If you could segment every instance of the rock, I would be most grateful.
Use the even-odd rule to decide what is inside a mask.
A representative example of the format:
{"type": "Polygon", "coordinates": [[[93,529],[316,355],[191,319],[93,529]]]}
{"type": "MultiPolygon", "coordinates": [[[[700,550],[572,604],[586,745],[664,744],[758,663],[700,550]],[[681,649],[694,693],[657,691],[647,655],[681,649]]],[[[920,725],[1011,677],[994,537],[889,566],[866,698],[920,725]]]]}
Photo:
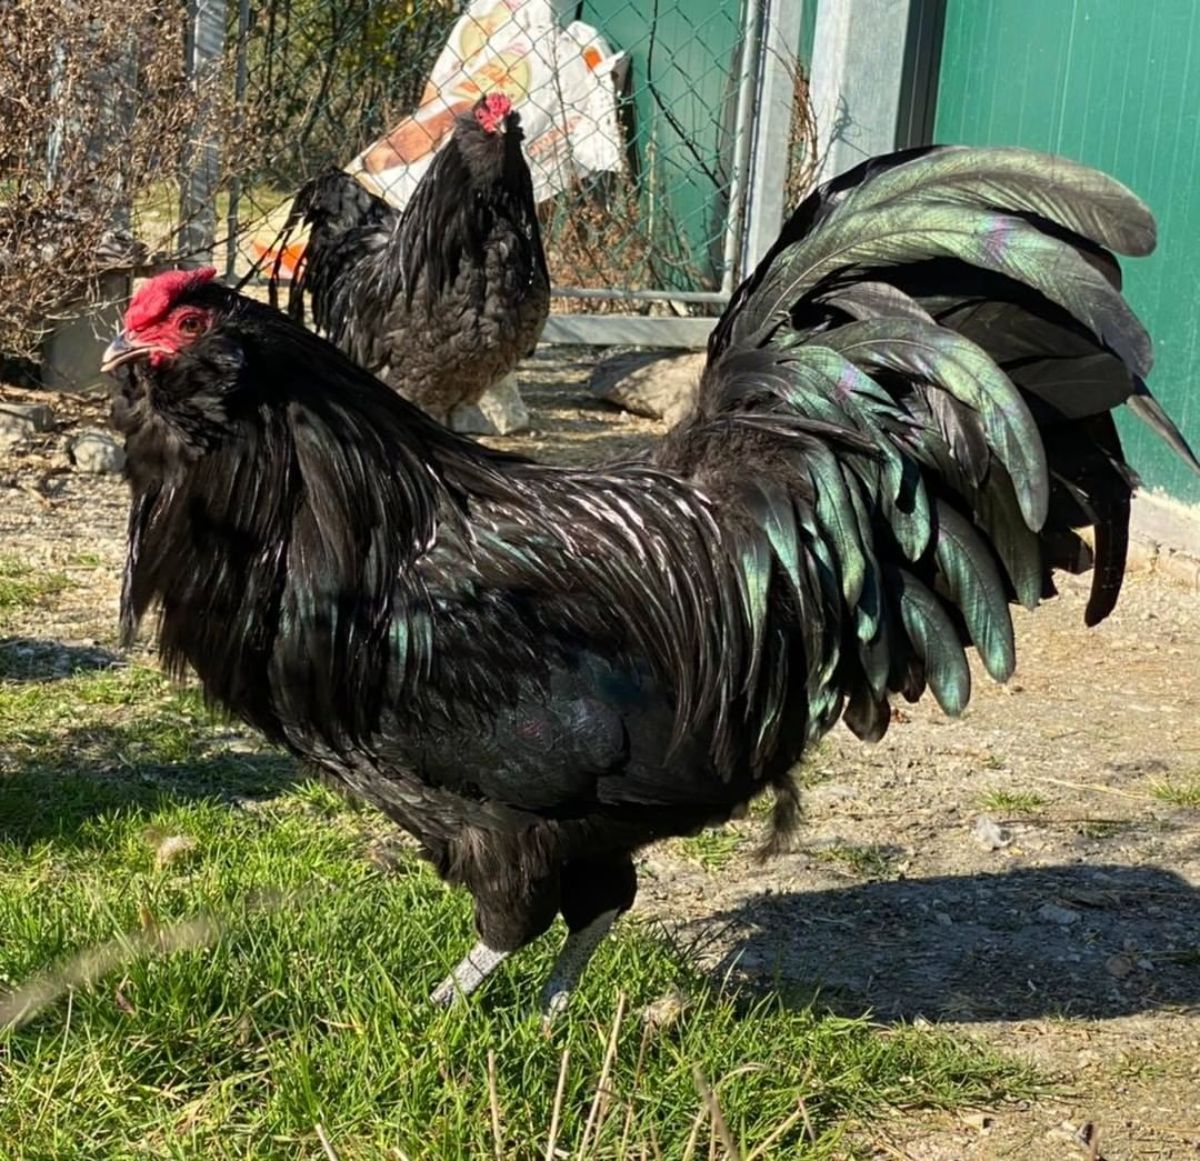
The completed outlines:
{"type": "Polygon", "coordinates": [[[1036,913],[1038,918],[1043,921],[1061,926],[1069,926],[1077,922],[1080,917],[1079,913],[1053,903],[1046,903],[1041,906],[1036,913]]]}
{"type": "Polygon", "coordinates": [[[33,436],[36,430],[32,421],[24,416],[10,413],[6,411],[0,411],[0,451],[7,451],[25,442],[33,436]]]}
{"type": "Polygon", "coordinates": [[[658,351],[614,353],[598,363],[589,379],[589,389],[600,398],[641,416],[663,420],[670,424],[678,422],[691,407],[706,358],[705,352],[671,353],[658,351]]]}
{"type": "Polygon", "coordinates": [[[74,465],[80,470],[100,474],[121,472],[125,464],[125,454],[123,449],[113,437],[101,431],[85,431],[74,439],[69,446],[69,454],[74,465]]]}
{"type": "Polygon", "coordinates": [[[667,1029],[677,1023],[684,1013],[688,1005],[686,996],[675,986],[669,992],[646,1006],[642,1013],[643,1022],[655,1031],[667,1029]]]}
{"type": "Polygon", "coordinates": [[[451,429],[462,434],[483,435],[505,435],[528,429],[529,417],[527,409],[521,398],[514,375],[509,375],[489,389],[476,403],[459,405],[450,413],[449,422],[451,429]]]}
{"type": "Polygon", "coordinates": [[[44,404],[28,404],[0,401],[0,429],[13,420],[22,421],[33,432],[45,432],[53,426],[53,414],[50,407],[44,404]]]}
{"type": "Polygon", "coordinates": [[[972,830],[972,836],[985,850],[992,851],[1002,849],[1010,845],[1012,841],[1011,832],[1000,826],[993,820],[986,816],[979,816],[974,823],[972,830]]]}
{"type": "Polygon", "coordinates": [[[48,431],[53,427],[54,419],[51,407],[41,403],[30,404],[0,401],[0,451],[8,451],[27,443],[37,434],[48,431]]]}

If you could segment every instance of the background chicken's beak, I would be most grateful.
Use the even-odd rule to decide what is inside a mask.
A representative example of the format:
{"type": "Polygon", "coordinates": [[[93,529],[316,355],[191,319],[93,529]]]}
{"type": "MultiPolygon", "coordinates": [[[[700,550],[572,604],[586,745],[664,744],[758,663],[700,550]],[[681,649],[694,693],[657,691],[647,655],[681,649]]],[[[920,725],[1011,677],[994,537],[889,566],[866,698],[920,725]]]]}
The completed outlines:
{"type": "Polygon", "coordinates": [[[125,362],[138,357],[145,351],[144,347],[130,343],[123,331],[108,346],[101,357],[100,368],[101,372],[106,373],[110,372],[125,362]]]}

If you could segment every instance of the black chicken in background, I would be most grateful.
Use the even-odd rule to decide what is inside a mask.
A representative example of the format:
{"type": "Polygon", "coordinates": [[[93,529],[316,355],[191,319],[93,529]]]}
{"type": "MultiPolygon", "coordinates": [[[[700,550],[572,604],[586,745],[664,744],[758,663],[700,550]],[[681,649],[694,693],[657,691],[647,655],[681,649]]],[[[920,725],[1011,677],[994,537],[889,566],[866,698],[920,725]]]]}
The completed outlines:
{"type": "Polygon", "coordinates": [[[1093,625],[1112,610],[1122,584],[1134,474],[1125,461],[1111,411],[1126,402],[1199,471],[1197,461],[1145,385],[1151,341],[1122,297],[1114,251],[1142,256],[1156,241],[1150,211],[1117,181],[1063,159],[1008,149],[930,148],[874,159],[814,192],[793,215],[771,253],[737,293],[713,335],[695,409],[644,461],[585,470],[542,467],[451,434],[291,319],[212,282],[211,272],[162,274],[137,295],[104,366],[127,368],[113,419],[125,436],[132,497],[122,611],[126,638],[155,604],[162,661],[175,676],[194,668],[210,699],[332,775],[416,835],[440,875],[474,895],[479,943],[433,994],[442,1002],[471,991],[498,963],[564,916],[569,934],[543,998],[549,1012],[562,1007],[590,953],[636,893],[633,854],[645,844],[723,820],[768,787],[776,794],[772,846],[782,842],[797,813],[792,766],[839,719],[865,740],[885,734],[893,693],[915,701],[927,687],[947,713],[959,713],[970,697],[969,644],[998,681],[1015,667],[1011,601],[1032,607],[1054,591],[1052,569],[1084,570],[1093,557],[1078,531],[1091,528],[1096,562],[1085,620],[1093,625]]]}
{"type": "MultiPolygon", "coordinates": [[[[455,120],[451,139],[437,152],[403,212],[376,196],[342,170],[332,170],[310,181],[298,192],[282,232],[283,246],[301,220],[311,229],[290,290],[287,310],[303,323],[306,298],[314,327],[354,360],[444,424],[456,405],[474,402],[533,351],[548,314],[550,285],[519,116],[505,95],[491,92],[455,120]]],[[[271,298],[276,301],[278,269],[272,269],[271,298]]]]}

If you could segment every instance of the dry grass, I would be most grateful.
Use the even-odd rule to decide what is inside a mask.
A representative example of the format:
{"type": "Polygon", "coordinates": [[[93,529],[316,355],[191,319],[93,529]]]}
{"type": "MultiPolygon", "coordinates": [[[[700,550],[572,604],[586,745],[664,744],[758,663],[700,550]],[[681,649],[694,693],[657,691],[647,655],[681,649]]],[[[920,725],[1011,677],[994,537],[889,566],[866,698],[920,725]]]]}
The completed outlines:
{"type": "Polygon", "coordinates": [[[74,0],[15,0],[5,5],[0,30],[0,220],[0,350],[11,357],[36,358],[43,335],[56,320],[76,313],[79,298],[96,298],[98,281],[105,272],[138,266],[157,250],[169,259],[182,256],[176,224],[160,235],[138,237],[133,205],[136,192],[187,169],[193,143],[206,125],[220,125],[230,157],[238,154],[228,107],[231,94],[222,63],[193,87],[183,69],[184,8],[175,3],[153,2],[133,9],[121,0],[92,0],[84,21],[74,0]]]}

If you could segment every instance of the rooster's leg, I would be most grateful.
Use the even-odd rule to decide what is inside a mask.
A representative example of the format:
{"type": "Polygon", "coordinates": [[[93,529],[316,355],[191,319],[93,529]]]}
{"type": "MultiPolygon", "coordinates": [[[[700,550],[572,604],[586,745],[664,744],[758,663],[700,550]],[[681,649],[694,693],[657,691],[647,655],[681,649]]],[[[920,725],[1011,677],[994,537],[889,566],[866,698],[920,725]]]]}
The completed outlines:
{"type": "Polygon", "coordinates": [[[431,1002],[443,1006],[449,1006],[457,1000],[468,997],[507,957],[511,952],[493,949],[480,940],[431,994],[431,1002]]]}
{"type": "Polygon", "coordinates": [[[546,1022],[550,1022],[568,1007],[570,998],[588,962],[609,931],[620,912],[614,909],[602,913],[580,930],[570,932],[556,961],[542,993],[542,1013],[546,1022]]]}
{"type": "Polygon", "coordinates": [[[603,859],[573,860],[564,865],[560,876],[561,908],[569,933],[542,993],[542,1008],[544,1019],[549,1022],[566,1008],[588,962],[609,931],[618,915],[631,907],[637,891],[636,872],[630,856],[623,851],[603,859]]]}
{"type": "MultiPolygon", "coordinates": [[[[474,992],[508,956],[545,932],[553,922],[559,898],[556,868],[553,873],[529,859],[523,877],[516,880],[496,875],[486,858],[470,869],[468,884],[474,899],[477,942],[454,970],[433,992],[431,998],[434,1003],[447,1005],[474,992]]],[[[478,842],[478,849],[486,855],[491,850],[486,837],[478,842]]]]}

